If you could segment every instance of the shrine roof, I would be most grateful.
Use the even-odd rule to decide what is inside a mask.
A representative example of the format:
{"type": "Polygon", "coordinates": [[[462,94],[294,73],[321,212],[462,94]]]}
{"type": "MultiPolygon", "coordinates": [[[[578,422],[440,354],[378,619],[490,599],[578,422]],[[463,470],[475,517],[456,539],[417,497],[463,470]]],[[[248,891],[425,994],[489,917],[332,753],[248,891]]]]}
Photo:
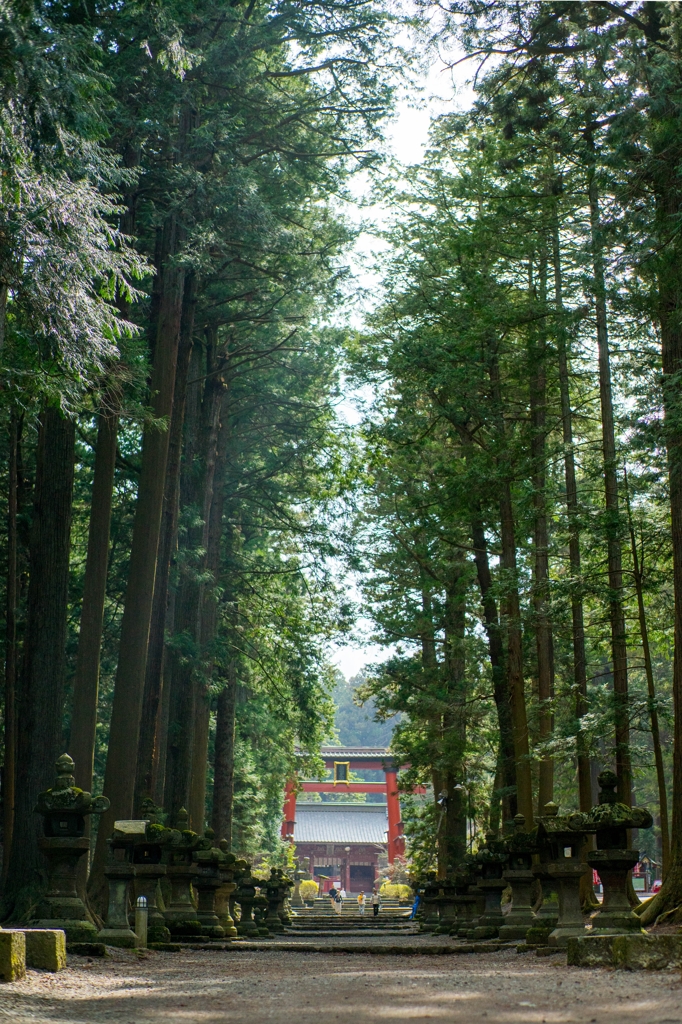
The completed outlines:
{"type": "Polygon", "coordinates": [[[294,830],[294,843],[374,844],[385,845],[387,841],[387,809],[385,804],[340,804],[326,803],[302,804],[298,802],[296,809],[296,816],[294,830]]]}

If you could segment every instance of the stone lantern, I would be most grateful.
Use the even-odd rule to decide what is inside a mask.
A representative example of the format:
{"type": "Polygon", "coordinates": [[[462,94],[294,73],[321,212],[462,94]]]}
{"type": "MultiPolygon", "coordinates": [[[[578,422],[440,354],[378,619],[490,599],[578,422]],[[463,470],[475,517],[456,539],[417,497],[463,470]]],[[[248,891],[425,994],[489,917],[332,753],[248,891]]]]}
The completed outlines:
{"type": "Polygon", "coordinates": [[[177,840],[167,848],[165,855],[165,870],[171,889],[170,899],[164,913],[165,923],[173,937],[200,940],[203,936],[203,930],[197,915],[197,909],[194,902],[193,887],[199,872],[194,856],[197,850],[211,848],[211,841],[206,841],[188,827],[188,815],[186,809],[182,808],[177,813],[174,829],[177,835],[177,840]]]}
{"type": "Polygon", "coordinates": [[[148,913],[148,943],[167,943],[170,939],[170,933],[166,925],[160,897],[160,882],[166,873],[165,860],[168,856],[168,850],[179,842],[180,837],[177,831],[167,828],[157,820],[149,805],[143,807],[143,813],[148,814],[151,820],[145,820],[145,829],[143,834],[134,837],[133,861],[135,874],[135,898],[145,897],[148,913]]]}
{"type": "Polygon", "coordinates": [[[113,835],[107,841],[108,851],[107,862],[104,873],[109,885],[109,898],[105,926],[97,935],[98,940],[106,944],[126,948],[135,947],[139,941],[130,927],[128,916],[128,907],[130,886],[135,874],[134,857],[135,839],[146,838],[147,820],[121,820],[115,822],[113,835]]]}
{"type": "Polygon", "coordinates": [[[193,857],[197,870],[193,885],[197,893],[197,910],[196,915],[205,936],[215,939],[223,938],[225,934],[215,908],[216,894],[223,884],[220,869],[221,863],[224,859],[224,855],[219,848],[213,846],[214,833],[212,829],[207,829],[204,834],[204,842],[201,848],[194,850],[193,857]],[[205,848],[206,843],[210,844],[208,849],[205,848]]]}
{"type": "Polygon", "coordinates": [[[236,938],[238,933],[230,911],[230,897],[236,888],[235,875],[236,856],[230,852],[228,842],[223,839],[219,844],[222,856],[219,866],[221,885],[216,891],[215,898],[215,911],[226,938],[231,939],[236,938]]]}
{"type": "Polygon", "coordinates": [[[474,923],[473,938],[477,940],[484,940],[498,937],[500,928],[504,925],[505,919],[501,909],[501,896],[508,883],[503,877],[503,871],[507,862],[507,853],[504,842],[496,836],[494,832],[490,831],[486,834],[486,843],[476,856],[480,866],[480,875],[477,886],[485,895],[485,906],[483,912],[474,923]]]}
{"type": "Polygon", "coordinates": [[[95,940],[97,932],[76,889],[76,874],[79,861],[89,850],[89,839],[85,834],[85,817],[91,814],[101,814],[109,808],[109,800],[103,796],[93,798],[91,794],[76,787],[73,775],[75,765],[71,757],[65,753],[55,763],[56,779],[54,787],[39,794],[35,811],[42,816],[44,836],[39,840],[40,849],[47,860],[48,890],[36,906],[36,917],[30,921],[29,928],[64,930],[68,942],[86,942],[95,940]]]}
{"type": "Polygon", "coordinates": [[[269,901],[265,891],[265,884],[261,884],[259,894],[254,897],[253,902],[253,914],[255,923],[258,931],[258,935],[264,937],[269,937],[271,933],[268,927],[269,901]]]}
{"type": "Polygon", "coordinates": [[[251,866],[247,862],[244,873],[240,876],[238,887],[235,893],[235,898],[241,909],[241,916],[237,929],[239,936],[250,937],[258,937],[258,927],[253,917],[253,906],[256,895],[257,881],[251,875],[251,866]]]}
{"type": "Polygon", "coordinates": [[[541,911],[537,916],[537,925],[528,931],[527,942],[552,946],[566,947],[570,937],[584,934],[585,924],[582,912],[580,894],[580,880],[588,869],[581,856],[589,824],[588,815],[577,812],[563,816],[559,815],[557,805],[550,801],[544,808],[544,814],[538,820],[538,846],[541,862],[533,868],[534,873],[542,882],[544,895],[546,885],[558,889],[558,914],[554,915],[551,906],[544,915],[541,911]],[[550,923],[555,915],[555,925],[550,929],[550,923]],[[544,924],[547,934],[541,933],[544,924]]]}
{"type": "Polygon", "coordinates": [[[462,938],[470,938],[478,918],[483,912],[485,905],[485,894],[478,886],[480,866],[474,855],[466,855],[460,868],[454,872],[454,878],[456,890],[455,903],[457,917],[456,924],[450,930],[450,935],[462,938]]]}
{"type": "Polygon", "coordinates": [[[514,817],[513,830],[506,842],[508,858],[507,865],[502,876],[512,889],[512,908],[505,918],[505,923],[500,927],[499,936],[502,941],[525,940],[528,929],[536,924],[535,915],[531,909],[531,889],[534,878],[532,870],[533,855],[537,849],[536,831],[528,833],[525,829],[525,816],[519,813],[514,817]]]}
{"type": "Polygon", "coordinates": [[[284,924],[281,919],[280,914],[280,905],[283,901],[282,890],[282,873],[276,868],[272,868],[269,879],[261,886],[261,893],[267,898],[267,915],[265,919],[265,926],[273,933],[284,933],[284,924]]]}
{"type": "Polygon", "coordinates": [[[436,878],[435,872],[428,872],[421,888],[421,906],[423,909],[423,915],[420,924],[420,931],[431,931],[438,925],[439,921],[437,899],[440,885],[436,878]]]}
{"type": "Polygon", "coordinates": [[[599,803],[588,815],[590,831],[596,832],[597,849],[589,852],[587,859],[589,866],[598,871],[604,890],[604,898],[600,909],[593,918],[592,935],[614,934],[632,932],[643,932],[639,918],[632,910],[628,897],[628,872],[638,863],[639,851],[628,847],[628,830],[636,828],[649,828],[654,823],[650,812],[644,808],[632,807],[618,802],[616,793],[617,777],[611,769],[606,769],[597,776],[600,788],[599,803]]]}
{"type": "Polygon", "coordinates": [[[451,930],[455,925],[457,917],[457,907],[456,903],[457,891],[455,879],[452,875],[438,881],[438,889],[435,899],[438,909],[438,923],[433,930],[434,934],[450,934],[451,930]]]}

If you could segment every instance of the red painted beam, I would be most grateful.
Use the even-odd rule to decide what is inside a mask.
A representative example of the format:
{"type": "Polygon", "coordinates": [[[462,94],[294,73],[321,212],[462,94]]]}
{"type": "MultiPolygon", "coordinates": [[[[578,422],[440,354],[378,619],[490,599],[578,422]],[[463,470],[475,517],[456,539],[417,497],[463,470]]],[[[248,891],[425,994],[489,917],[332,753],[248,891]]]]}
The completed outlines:
{"type": "MultiPolygon", "coordinates": [[[[377,793],[386,791],[386,782],[370,782],[366,781],[345,783],[335,783],[330,780],[328,781],[317,782],[309,781],[300,783],[300,790],[303,792],[322,792],[377,793]]],[[[425,786],[415,786],[411,792],[422,795],[426,793],[425,786]]],[[[395,773],[393,777],[395,780],[395,773]]]]}

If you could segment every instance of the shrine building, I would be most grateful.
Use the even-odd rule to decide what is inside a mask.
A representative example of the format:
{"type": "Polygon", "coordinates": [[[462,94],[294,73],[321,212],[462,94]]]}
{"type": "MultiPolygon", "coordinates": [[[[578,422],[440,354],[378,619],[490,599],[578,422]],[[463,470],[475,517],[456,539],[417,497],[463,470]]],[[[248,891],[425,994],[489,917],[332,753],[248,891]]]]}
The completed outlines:
{"type": "Polygon", "coordinates": [[[397,779],[398,766],[386,748],[334,747],[322,747],[321,755],[332,777],[325,780],[289,780],[286,789],[281,837],[295,842],[297,860],[309,859],[309,872],[320,885],[320,892],[326,892],[334,882],[352,893],[371,891],[380,869],[405,852],[397,779]],[[364,803],[306,801],[306,793],[333,793],[338,794],[362,793],[380,795],[384,800],[364,803]],[[370,771],[384,776],[379,780],[351,780],[351,772],[370,771]]]}

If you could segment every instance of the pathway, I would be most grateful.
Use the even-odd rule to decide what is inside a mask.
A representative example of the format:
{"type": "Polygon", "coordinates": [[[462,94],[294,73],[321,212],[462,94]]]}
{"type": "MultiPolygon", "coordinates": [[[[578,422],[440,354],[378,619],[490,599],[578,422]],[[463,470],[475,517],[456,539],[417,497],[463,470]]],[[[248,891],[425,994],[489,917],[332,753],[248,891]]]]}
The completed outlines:
{"type": "Polygon", "coordinates": [[[107,960],[70,957],[68,970],[57,976],[31,971],[25,982],[0,987],[0,1021],[39,1024],[265,1024],[271,1022],[301,1024],[393,1024],[397,1022],[442,1021],[457,1024],[682,1024],[682,984],[677,973],[636,974],[570,969],[560,962],[519,955],[514,950],[471,956],[330,956],[261,950],[255,951],[116,952],[107,960]]]}

